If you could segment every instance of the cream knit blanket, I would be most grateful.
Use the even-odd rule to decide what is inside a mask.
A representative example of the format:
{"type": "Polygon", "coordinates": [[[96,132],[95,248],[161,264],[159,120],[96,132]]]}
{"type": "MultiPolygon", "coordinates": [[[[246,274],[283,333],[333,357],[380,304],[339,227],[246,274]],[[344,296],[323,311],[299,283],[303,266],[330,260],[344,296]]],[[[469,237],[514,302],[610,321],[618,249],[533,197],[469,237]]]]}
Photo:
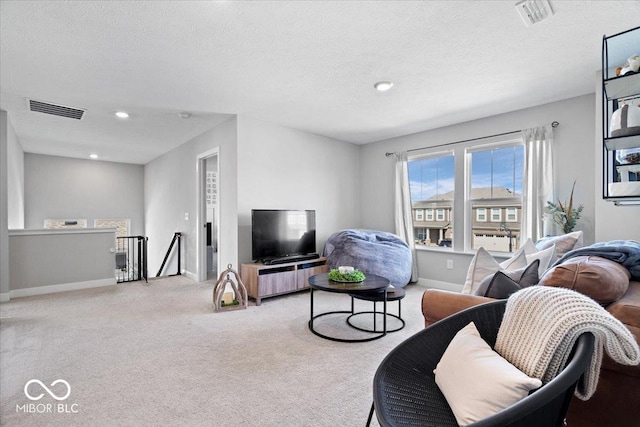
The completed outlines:
{"type": "Polygon", "coordinates": [[[626,327],[593,300],[583,294],[564,288],[541,286],[531,286],[519,291],[511,296],[507,302],[504,316],[496,340],[495,350],[514,365],[529,376],[539,378],[546,384],[557,375],[564,367],[577,338],[584,332],[592,332],[595,337],[595,349],[589,367],[583,379],[576,388],[575,395],[582,400],[588,400],[596,390],[604,347],[611,358],[619,363],[627,365],[638,365],[640,361],[640,350],[634,337],[626,327]]]}

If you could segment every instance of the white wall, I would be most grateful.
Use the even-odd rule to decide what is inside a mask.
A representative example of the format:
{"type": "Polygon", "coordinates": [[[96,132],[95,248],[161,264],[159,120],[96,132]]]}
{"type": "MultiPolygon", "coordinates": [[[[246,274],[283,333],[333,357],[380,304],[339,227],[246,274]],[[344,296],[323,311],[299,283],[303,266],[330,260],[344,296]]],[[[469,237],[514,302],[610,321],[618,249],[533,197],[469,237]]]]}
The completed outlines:
{"type": "MultiPolygon", "coordinates": [[[[593,118],[595,113],[595,96],[591,94],[544,105],[441,128],[365,145],[361,150],[361,182],[360,197],[362,227],[394,231],[393,206],[393,175],[394,157],[385,157],[385,152],[395,152],[497,134],[559,121],[560,126],[554,130],[554,154],[557,194],[563,202],[568,197],[573,181],[577,181],[573,201],[584,205],[583,215],[575,229],[584,231],[585,244],[592,244],[595,240],[595,200],[600,189],[593,190],[595,162],[592,143],[594,136],[593,118]]],[[[432,251],[418,251],[419,276],[424,279],[454,283],[463,283],[472,254],[441,253],[432,251]],[[450,258],[454,263],[454,270],[446,270],[446,262],[450,258]]]]}
{"type": "Polygon", "coordinates": [[[7,207],[8,211],[8,229],[20,229],[24,228],[24,193],[24,152],[8,116],[7,123],[7,159],[8,163],[7,168],[7,179],[8,187],[7,191],[8,203],[7,207]]]}
{"type": "Polygon", "coordinates": [[[8,114],[5,110],[0,110],[0,301],[9,300],[10,280],[9,241],[8,228],[24,228],[24,154],[8,114]]]}
{"type": "Polygon", "coordinates": [[[251,261],[251,209],[295,209],[316,211],[316,237],[317,251],[321,252],[326,240],[333,232],[346,228],[354,228],[360,226],[360,199],[358,195],[360,188],[360,147],[353,144],[240,116],[238,120],[238,195],[239,259],[241,263],[251,261]]]}
{"type": "Polygon", "coordinates": [[[603,186],[602,177],[603,169],[602,110],[602,82],[601,72],[596,73],[596,100],[595,121],[595,171],[594,182],[596,193],[595,212],[597,220],[595,226],[595,235],[596,241],[621,240],[633,240],[640,241],[640,206],[617,206],[612,202],[607,201],[602,198],[603,186]]]}
{"type": "Polygon", "coordinates": [[[94,219],[130,219],[130,235],[140,235],[144,234],[144,168],[140,165],[106,162],[26,153],[25,158],[25,228],[34,229],[43,229],[45,219],[83,218],[88,220],[87,227],[93,227],[94,219]]]}
{"type": "Polygon", "coordinates": [[[11,230],[10,235],[10,269],[11,297],[25,296],[90,287],[112,285],[116,284],[114,254],[110,251],[114,247],[115,235],[114,230],[98,229],[79,230],[70,229],[66,230],[11,230]]]}
{"type": "MultiPolygon", "coordinates": [[[[238,179],[237,162],[237,121],[234,116],[210,130],[148,163],[144,168],[144,198],[146,234],[149,238],[148,268],[150,277],[155,277],[175,232],[183,232],[181,269],[191,278],[197,278],[197,203],[198,197],[196,168],[198,155],[219,146],[219,164],[218,183],[219,187],[220,227],[219,253],[220,265],[225,266],[230,263],[238,270],[237,252],[237,183],[238,179]],[[189,214],[189,219],[185,221],[185,213],[189,214]]],[[[175,274],[177,269],[176,250],[163,270],[163,274],[175,274]]]]}
{"type": "Polygon", "coordinates": [[[0,301],[7,301],[9,298],[9,255],[8,232],[8,155],[7,151],[8,141],[7,135],[8,123],[7,112],[0,109],[0,301]]]}

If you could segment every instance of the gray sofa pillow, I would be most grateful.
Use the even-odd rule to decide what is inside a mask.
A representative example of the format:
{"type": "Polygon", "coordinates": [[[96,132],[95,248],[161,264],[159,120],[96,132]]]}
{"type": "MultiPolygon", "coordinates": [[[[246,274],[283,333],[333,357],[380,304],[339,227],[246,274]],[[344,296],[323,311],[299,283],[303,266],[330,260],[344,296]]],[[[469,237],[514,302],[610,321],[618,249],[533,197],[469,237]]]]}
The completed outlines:
{"type": "Polygon", "coordinates": [[[475,295],[483,296],[498,299],[503,299],[507,298],[512,294],[523,288],[537,284],[539,280],[538,274],[539,260],[535,260],[524,269],[515,270],[510,272],[506,271],[500,271],[483,279],[475,293],[475,295]]]}

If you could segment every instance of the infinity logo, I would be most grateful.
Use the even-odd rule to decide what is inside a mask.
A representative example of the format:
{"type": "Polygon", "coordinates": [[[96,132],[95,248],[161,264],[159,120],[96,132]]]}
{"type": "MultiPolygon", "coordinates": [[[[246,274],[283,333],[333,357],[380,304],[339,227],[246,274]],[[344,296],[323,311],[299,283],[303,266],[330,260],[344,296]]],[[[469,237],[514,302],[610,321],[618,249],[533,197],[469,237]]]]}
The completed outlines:
{"type": "Polygon", "coordinates": [[[43,383],[37,379],[32,379],[25,384],[24,391],[26,397],[31,400],[40,400],[44,395],[44,393],[34,397],[29,394],[28,388],[32,383],[36,383],[40,385],[50,396],[59,401],[64,400],[68,398],[71,392],[71,388],[68,382],[62,379],[55,380],[51,385],[52,387],[59,383],[66,385],[67,391],[64,396],[60,397],[55,394],[43,383]]]}

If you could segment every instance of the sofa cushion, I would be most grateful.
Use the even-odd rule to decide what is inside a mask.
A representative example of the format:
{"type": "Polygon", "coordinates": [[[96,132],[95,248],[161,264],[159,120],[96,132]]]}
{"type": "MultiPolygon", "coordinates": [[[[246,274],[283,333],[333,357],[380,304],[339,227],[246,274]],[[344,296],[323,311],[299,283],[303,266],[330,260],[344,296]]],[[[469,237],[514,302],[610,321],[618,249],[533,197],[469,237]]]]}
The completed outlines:
{"type": "Polygon", "coordinates": [[[470,264],[462,293],[467,294],[473,294],[484,278],[502,270],[511,271],[519,269],[527,266],[526,255],[522,252],[517,253],[511,258],[499,264],[485,248],[480,247],[477,251],[470,264]]]}
{"type": "Polygon", "coordinates": [[[513,271],[500,271],[491,276],[483,279],[475,293],[476,295],[498,299],[506,299],[512,294],[523,288],[537,284],[539,280],[538,271],[540,261],[536,259],[525,268],[513,271]]]}
{"type": "Polygon", "coordinates": [[[594,256],[579,256],[571,258],[547,271],[540,280],[539,285],[569,288],[588,296],[601,304],[606,305],[618,300],[624,295],[628,288],[630,275],[629,271],[617,262],[594,256]]]}
{"type": "MultiPolygon", "coordinates": [[[[606,310],[628,327],[633,327],[640,331],[640,282],[631,281],[629,285],[627,292],[617,301],[609,305],[606,310]]],[[[638,338],[640,338],[640,334],[637,334],[638,338]]]]}
{"type": "Polygon", "coordinates": [[[538,250],[543,250],[555,245],[556,247],[556,255],[558,259],[565,255],[569,251],[583,247],[583,231],[577,231],[562,235],[545,237],[537,241],[535,245],[538,250]]]}
{"type": "Polygon", "coordinates": [[[445,397],[459,425],[466,425],[494,414],[512,405],[527,396],[531,390],[538,388],[542,385],[541,380],[529,377],[493,350],[480,335],[474,323],[471,322],[457,333],[449,344],[435,370],[435,381],[445,397]]]}
{"type": "Polygon", "coordinates": [[[555,243],[545,249],[539,250],[537,248],[531,239],[527,239],[527,241],[517,250],[525,253],[528,264],[537,259],[540,260],[538,274],[540,278],[553,264],[558,258],[556,252],[556,248],[555,243]]]}
{"type": "MultiPolygon", "coordinates": [[[[628,291],[617,301],[607,306],[606,310],[625,325],[635,337],[637,342],[640,342],[640,282],[634,281],[630,281],[628,291]]],[[[636,385],[640,384],[640,365],[636,366],[628,366],[620,364],[614,361],[606,354],[604,354],[602,368],[636,378],[636,385]]],[[[640,386],[638,393],[640,396],[640,386]]]]}
{"type": "Polygon", "coordinates": [[[484,303],[494,301],[494,299],[473,295],[438,289],[426,289],[423,294],[422,301],[422,310],[425,321],[425,328],[436,322],[448,316],[468,308],[484,303]]]}

